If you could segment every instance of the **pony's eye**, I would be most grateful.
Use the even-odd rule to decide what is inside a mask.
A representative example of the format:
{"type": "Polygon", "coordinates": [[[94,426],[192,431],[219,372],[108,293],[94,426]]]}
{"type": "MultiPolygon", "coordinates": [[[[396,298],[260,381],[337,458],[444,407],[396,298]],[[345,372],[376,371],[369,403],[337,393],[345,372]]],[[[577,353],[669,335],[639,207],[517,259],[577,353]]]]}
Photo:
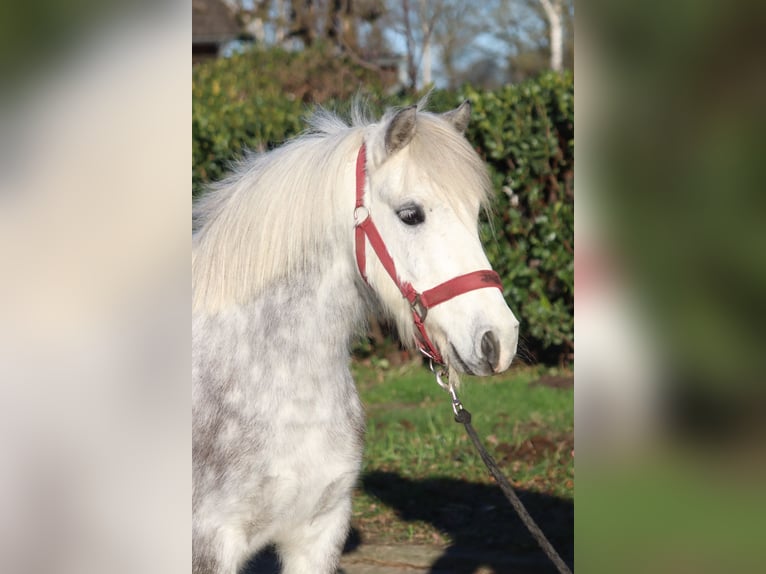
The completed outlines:
{"type": "Polygon", "coordinates": [[[425,219],[425,214],[421,206],[415,205],[408,205],[401,208],[397,211],[398,218],[404,223],[411,226],[417,225],[423,223],[425,219]]]}

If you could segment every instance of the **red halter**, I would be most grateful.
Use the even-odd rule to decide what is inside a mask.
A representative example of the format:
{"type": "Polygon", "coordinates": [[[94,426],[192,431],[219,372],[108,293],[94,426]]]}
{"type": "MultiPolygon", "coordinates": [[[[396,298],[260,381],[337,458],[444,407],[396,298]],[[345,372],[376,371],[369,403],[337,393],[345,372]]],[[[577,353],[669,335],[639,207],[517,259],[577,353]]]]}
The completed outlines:
{"type": "Polygon", "coordinates": [[[419,335],[417,342],[420,350],[424,355],[439,363],[444,364],[443,358],[426,333],[424,322],[429,309],[461,294],[478,289],[492,287],[502,290],[502,284],[499,275],[492,270],[480,270],[455,277],[421,293],[417,292],[410,283],[399,281],[394,262],[385,245],[371,217],[369,210],[364,204],[366,149],[363,143],[358,153],[356,167],[356,202],[354,211],[356,254],[358,267],[362,277],[366,281],[366,236],[383,266],[402,294],[410,303],[413,315],[413,319],[419,335]]]}

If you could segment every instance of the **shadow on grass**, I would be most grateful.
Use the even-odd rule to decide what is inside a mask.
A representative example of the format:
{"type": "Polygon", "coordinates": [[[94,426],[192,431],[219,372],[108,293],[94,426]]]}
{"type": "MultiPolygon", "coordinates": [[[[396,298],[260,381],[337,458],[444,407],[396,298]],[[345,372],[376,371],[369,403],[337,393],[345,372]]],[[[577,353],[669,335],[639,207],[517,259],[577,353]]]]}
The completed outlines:
{"type": "MultiPolygon", "coordinates": [[[[408,479],[392,472],[374,471],[362,475],[361,487],[367,493],[393,509],[401,520],[407,522],[427,522],[454,541],[430,567],[428,574],[474,574],[481,567],[489,568],[496,574],[538,574],[555,573],[556,569],[540,549],[497,486],[473,483],[449,478],[408,479]]],[[[518,495],[530,513],[571,569],[573,564],[574,506],[571,500],[517,489],[518,495]]],[[[260,553],[249,562],[241,574],[279,574],[279,562],[272,548],[260,553]]],[[[364,543],[364,533],[352,528],[343,553],[350,552],[364,543]]]]}
{"type": "MultiPolygon", "coordinates": [[[[539,573],[557,572],[515,513],[499,488],[494,485],[472,483],[449,478],[432,478],[412,480],[391,472],[373,471],[362,476],[362,486],[365,491],[396,511],[401,521],[426,521],[452,539],[453,543],[431,567],[430,574],[473,574],[480,566],[489,567],[497,574],[519,572],[509,564],[525,564],[524,571],[539,573]]],[[[571,500],[518,489],[517,493],[529,512],[568,565],[572,568],[574,547],[574,506],[571,500]]]]}

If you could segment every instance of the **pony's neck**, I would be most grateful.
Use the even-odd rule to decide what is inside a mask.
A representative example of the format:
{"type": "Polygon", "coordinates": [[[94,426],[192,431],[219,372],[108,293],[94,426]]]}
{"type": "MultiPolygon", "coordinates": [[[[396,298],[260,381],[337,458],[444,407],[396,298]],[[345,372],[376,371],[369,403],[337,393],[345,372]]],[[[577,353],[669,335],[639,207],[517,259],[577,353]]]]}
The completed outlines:
{"type": "Polygon", "coordinates": [[[359,332],[365,321],[367,307],[356,276],[356,270],[344,256],[317,261],[317,265],[291,277],[279,280],[252,302],[252,319],[260,324],[257,329],[263,332],[265,337],[269,337],[268,333],[273,333],[277,340],[269,341],[282,352],[289,353],[309,354],[324,361],[330,358],[346,360],[352,336],[359,332]]]}

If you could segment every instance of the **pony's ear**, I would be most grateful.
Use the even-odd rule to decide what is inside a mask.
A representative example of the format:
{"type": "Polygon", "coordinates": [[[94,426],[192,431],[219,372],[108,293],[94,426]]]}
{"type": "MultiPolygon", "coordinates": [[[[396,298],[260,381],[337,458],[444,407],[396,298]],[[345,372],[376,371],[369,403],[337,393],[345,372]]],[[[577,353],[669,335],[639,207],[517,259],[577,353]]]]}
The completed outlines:
{"type": "Polygon", "coordinates": [[[471,105],[469,100],[465,100],[460,106],[453,110],[441,114],[441,117],[453,125],[458,132],[464,133],[470,120],[471,110],[471,105]]]}
{"type": "Polygon", "coordinates": [[[387,154],[390,155],[403,148],[411,141],[415,133],[417,106],[413,105],[398,111],[387,127],[385,137],[385,149],[387,154]]]}

